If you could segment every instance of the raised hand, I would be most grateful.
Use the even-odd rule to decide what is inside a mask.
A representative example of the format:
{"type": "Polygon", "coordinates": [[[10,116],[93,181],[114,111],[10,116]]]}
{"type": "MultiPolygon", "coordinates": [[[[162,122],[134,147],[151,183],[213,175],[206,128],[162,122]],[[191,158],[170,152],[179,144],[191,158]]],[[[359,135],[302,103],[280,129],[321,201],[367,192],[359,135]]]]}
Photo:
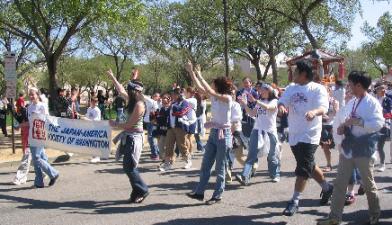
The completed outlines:
{"type": "Polygon", "coordinates": [[[114,78],[115,78],[113,73],[111,69],[110,68],[107,72],[108,76],[113,79],[114,78]]]}

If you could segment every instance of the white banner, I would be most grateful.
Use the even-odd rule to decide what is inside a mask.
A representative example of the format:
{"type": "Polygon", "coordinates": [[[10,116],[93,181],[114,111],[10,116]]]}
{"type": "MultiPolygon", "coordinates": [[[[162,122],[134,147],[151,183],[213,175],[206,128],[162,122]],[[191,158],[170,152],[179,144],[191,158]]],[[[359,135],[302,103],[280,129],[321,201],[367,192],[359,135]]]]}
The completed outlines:
{"type": "Polygon", "coordinates": [[[96,156],[100,156],[104,158],[108,158],[111,150],[111,128],[109,125],[108,121],[91,121],[67,119],[45,115],[40,115],[34,114],[30,120],[29,144],[33,146],[47,147],[67,152],[78,153],[96,156]]]}

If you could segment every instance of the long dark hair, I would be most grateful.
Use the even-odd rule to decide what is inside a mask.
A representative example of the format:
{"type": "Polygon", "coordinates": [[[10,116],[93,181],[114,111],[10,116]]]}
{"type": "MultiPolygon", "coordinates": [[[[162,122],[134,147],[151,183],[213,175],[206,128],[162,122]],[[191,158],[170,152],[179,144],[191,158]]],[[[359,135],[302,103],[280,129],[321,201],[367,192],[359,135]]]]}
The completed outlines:
{"type": "MultiPolygon", "coordinates": [[[[128,112],[130,115],[133,111],[137,102],[142,101],[143,103],[144,99],[144,98],[141,92],[141,91],[136,90],[134,89],[128,88],[128,112]]],[[[138,81],[132,81],[135,83],[142,85],[142,83],[138,81]]]]}

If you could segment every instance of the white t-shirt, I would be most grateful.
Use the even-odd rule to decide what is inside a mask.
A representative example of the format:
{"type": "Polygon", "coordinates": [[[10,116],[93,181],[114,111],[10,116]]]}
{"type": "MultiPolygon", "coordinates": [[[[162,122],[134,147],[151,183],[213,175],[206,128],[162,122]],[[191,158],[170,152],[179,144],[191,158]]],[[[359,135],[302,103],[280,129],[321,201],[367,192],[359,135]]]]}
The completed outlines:
{"type": "Polygon", "coordinates": [[[158,110],[159,108],[158,103],[154,100],[149,97],[145,96],[144,95],[146,108],[145,111],[144,122],[149,123],[150,121],[150,113],[158,110]]]}
{"type": "Polygon", "coordinates": [[[292,147],[300,142],[314,144],[319,144],[321,136],[322,124],[322,116],[316,116],[313,120],[309,121],[306,119],[305,114],[309,111],[322,107],[326,113],[328,109],[328,94],[326,88],[323,86],[314,82],[309,82],[307,85],[301,85],[297,84],[289,86],[283,94],[279,101],[283,105],[288,108],[289,112],[288,116],[289,132],[289,143],[292,147]]]}
{"type": "Polygon", "coordinates": [[[364,121],[364,127],[356,126],[352,126],[352,134],[357,137],[363,135],[375,132],[380,130],[384,126],[385,120],[382,112],[383,110],[377,99],[370,95],[371,94],[366,94],[361,101],[359,99],[355,98],[349,101],[346,106],[349,111],[346,113],[344,121],[351,116],[352,111],[355,111],[355,117],[360,118],[364,121]],[[359,106],[358,104],[359,101],[359,106]]]}
{"type": "Polygon", "coordinates": [[[28,116],[28,118],[32,118],[31,117],[34,113],[37,114],[49,115],[48,109],[44,103],[43,102],[39,102],[36,104],[32,103],[28,106],[27,110],[28,116]]]}
{"type": "Polygon", "coordinates": [[[99,108],[97,107],[91,108],[93,107],[89,107],[87,110],[86,116],[89,120],[96,121],[100,121],[101,119],[101,112],[99,108]]]}
{"type": "Polygon", "coordinates": [[[333,96],[339,103],[339,107],[342,108],[345,106],[345,95],[346,89],[343,87],[339,87],[339,88],[334,90],[333,92],[333,96]]]}
{"type": "Polygon", "coordinates": [[[217,123],[218,124],[222,126],[231,126],[231,107],[233,103],[231,96],[229,102],[225,102],[221,101],[216,98],[211,96],[210,98],[211,100],[211,122],[217,123]]]}
{"type": "Polygon", "coordinates": [[[264,103],[276,108],[273,110],[268,110],[264,108],[257,105],[256,106],[257,112],[256,121],[255,119],[254,129],[256,129],[260,131],[263,130],[267,132],[271,133],[277,136],[277,127],[276,122],[278,111],[277,107],[278,103],[278,99],[274,99],[270,101],[266,100],[260,100],[264,103]]]}
{"type": "Polygon", "coordinates": [[[234,130],[237,131],[242,131],[242,124],[241,122],[243,117],[241,105],[238,102],[234,101],[233,102],[231,109],[231,122],[233,126],[234,124],[234,130]]]}
{"type": "Polygon", "coordinates": [[[40,97],[42,103],[44,103],[47,108],[50,106],[48,105],[49,103],[48,99],[45,94],[41,94],[40,97]]]}
{"type": "Polygon", "coordinates": [[[186,100],[191,106],[194,111],[196,111],[197,107],[197,99],[193,97],[191,98],[186,99],[186,100]]]}

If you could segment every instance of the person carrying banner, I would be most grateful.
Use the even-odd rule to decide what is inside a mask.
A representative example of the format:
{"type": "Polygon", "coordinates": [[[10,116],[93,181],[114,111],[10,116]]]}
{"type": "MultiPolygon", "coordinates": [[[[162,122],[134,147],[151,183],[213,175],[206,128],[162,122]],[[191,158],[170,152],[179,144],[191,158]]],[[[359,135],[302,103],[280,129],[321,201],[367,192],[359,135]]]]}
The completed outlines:
{"type": "Polygon", "coordinates": [[[109,77],[113,82],[119,94],[128,100],[128,112],[129,116],[126,123],[121,123],[111,120],[109,122],[110,126],[124,130],[119,135],[114,138],[114,142],[121,140],[120,147],[120,151],[124,154],[123,163],[123,168],[129,179],[132,189],[129,201],[131,203],[142,203],[149,194],[148,187],[141,177],[137,168],[143,147],[143,118],[145,111],[144,101],[142,92],[143,90],[143,84],[137,80],[137,76],[134,76],[132,80],[127,84],[127,89],[124,88],[117,80],[113,74],[111,68],[107,73],[109,77]]]}
{"type": "MultiPolygon", "coordinates": [[[[37,188],[44,188],[44,181],[43,172],[47,174],[50,178],[49,186],[53,186],[59,177],[59,172],[51,166],[47,160],[47,157],[45,153],[45,149],[40,146],[35,146],[32,144],[30,144],[30,149],[36,177],[35,176],[34,186],[37,188]]],[[[40,102],[38,89],[32,87],[29,91],[29,96],[31,104],[27,107],[27,113],[29,120],[34,114],[43,115],[49,115],[48,109],[46,108],[44,103],[40,102]]],[[[33,137],[35,135],[29,135],[29,139],[33,137]]],[[[30,127],[34,121],[30,121],[30,127]]],[[[31,143],[30,139],[28,143],[31,143]]]]}

